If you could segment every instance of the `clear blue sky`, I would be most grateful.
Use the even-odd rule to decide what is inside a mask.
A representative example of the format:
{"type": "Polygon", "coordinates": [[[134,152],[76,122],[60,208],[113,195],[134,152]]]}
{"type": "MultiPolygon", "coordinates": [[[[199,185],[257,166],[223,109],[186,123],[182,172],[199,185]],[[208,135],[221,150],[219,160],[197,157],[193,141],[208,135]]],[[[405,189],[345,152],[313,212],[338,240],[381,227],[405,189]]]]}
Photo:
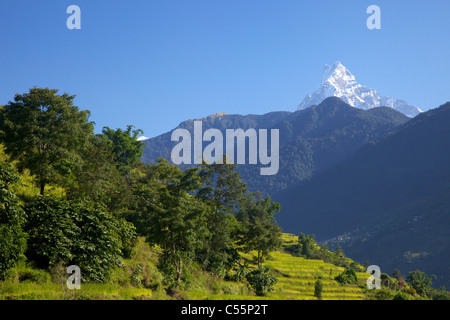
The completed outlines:
{"type": "Polygon", "coordinates": [[[373,88],[381,94],[403,99],[425,110],[437,107],[450,99],[450,0],[407,1],[323,0],[319,1],[285,0],[116,0],[112,1],[96,0],[0,0],[0,105],[12,100],[16,92],[25,93],[33,86],[56,88],[63,92],[77,95],[75,102],[82,109],[90,109],[97,133],[104,126],[125,128],[129,123],[145,131],[145,136],[152,137],[170,130],[184,120],[201,117],[218,112],[246,114],[283,110],[294,111],[303,98],[319,86],[323,66],[339,60],[355,75],[358,82],[373,88]],[[67,8],[71,3],[81,7],[81,30],[70,30],[66,28],[67,8]],[[366,28],[367,6],[375,4],[381,8],[381,30],[370,30],[366,28]]]}

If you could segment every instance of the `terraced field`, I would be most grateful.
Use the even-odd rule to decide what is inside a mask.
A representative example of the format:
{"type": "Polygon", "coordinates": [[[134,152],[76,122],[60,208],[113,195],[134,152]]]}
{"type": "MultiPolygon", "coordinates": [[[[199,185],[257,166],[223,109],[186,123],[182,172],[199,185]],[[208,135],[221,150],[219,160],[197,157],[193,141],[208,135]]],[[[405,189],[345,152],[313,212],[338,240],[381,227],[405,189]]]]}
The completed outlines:
{"type": "MultiPolygon", "coordinates": [[[[320,260],[314,260],[298,257],[294,257],[288,254],[279,252],[275,252],[271,255],[272,259],[264,264],[279,273],[278,282],[274,288],[274,292],[269,293],[268,297],[279,299],[316,299],[314,296],[314,287],[316,280],[321,279],[323,286],[323,300],[344,300],[359,300],[364,299],[363,289],[358,286],[345,285],[340,285],[334,278],[345,270],[344,268],[335,266],[320,260]]],[[[358,278],[363,286],[370,274],[364,273],[357,273],[358,278]]]]}
{"type": "MultiPolygon", "coordinates": [[[[266,297],[259,297],[247,294],[210,294],[191,291],[186,298],[191,299],[240,299],[244,300],[253,299],[300,300],[314,300],[318,299],[314,295],[314,288],[316,280],[321,279],[323,286],[323,300],[361,300],[365,299],[364,289],[367,279],[370,275],[367,273],[357,273],[358,280],[360,281],[360,286],[356,285],[340,285],[334,278],[346,269],[320,260],[307,259],[290,255],[281,251],[271,252],[269,260],[265,261],[264,265],[272,269],[272,273],[276,274],[278,282],[274,287],[274,291],[268,293],[266,297]]],[[[289,234],[283,234],[283,241],[284,245],[292,244],[296,241],[297,237],[289,234]]],[[[246,261],[251,261],[255,253],[241,254],[246,261]]]]}

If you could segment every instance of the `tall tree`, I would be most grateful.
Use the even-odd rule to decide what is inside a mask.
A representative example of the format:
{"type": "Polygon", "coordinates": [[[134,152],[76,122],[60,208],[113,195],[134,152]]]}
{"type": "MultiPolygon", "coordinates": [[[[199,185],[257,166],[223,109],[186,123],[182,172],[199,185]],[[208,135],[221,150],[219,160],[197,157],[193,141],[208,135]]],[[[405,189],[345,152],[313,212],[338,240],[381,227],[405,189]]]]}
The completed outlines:
{"type": "Polygon", "coordinates": [[[73,178],[65,181],[66,191],[68,199],[84,199],[89,198],[95,202],[104,204],[108,207],[109,211],[115,214],[122,211],[126,211],[131,197],[131,188],[124,177],[121,174],[114,161],[114,153],[106,141],[93,134],[89,142],[81,153],[83,160],[79,167],[74,171],[73,178]]]}
{"type": "Polygon", "coordinates": [[[209,207],[191,194],[199,187],[200,180],[194,167],[184,171],[162,159],[158,159],[159,164],[147,166],[143,177],[136,187],[134,192],[136,199],[136,215],[134,219],[139,233],[145,236],[149,243],[159,245],[162,250],[159,266],[167,276],[171,283],[177,285],[180,281],[186,268],[195,257],[195,251],[203,245],[203,240],[207,235],[206,217],[209,207]]]}
{"type": "Polygon", "coordinates": [[[128,125],[126,130],[118,129],[114,130],[108,127],[104,127],[102,131],[103,136],[109,143],[114,152],[114,159],[120,171],[125,174],[130,172],[132,168],[139,160],[143,153],[144,143],[136,139],[144,132],[140,129],[134,130],[132,125],[128,125]]]}
{"type": "Polygon", "coordinates": [[[409,272],[407,279],[407,282],[415,289],[418,294],[425,296],[430,292],[432,283],[432,280],[433,276],[436,280],[436,276],[434,275],[429,276],[425,273],[419,270],[409,272]]]}
{"type": "Polygon", "coordinates": [[[39,88],[34,87],[26,94],[16,94],[13,101],[11,101],[0,110],[0,140],[5,146],[5,151],[13,160],[17,160],[19,172],[29,168],[30,173],[35,179],[37,185],[40,189],[40,194],[44,195],[46,185],[57,181],[58,176],[70,174],[80,162],[79,150],[84,146],[86,141],[93,131],[93,123],[88,121],[90,111],[80,111],[73,103],[75,96],[65,93],[59,96],[57,89],[39,88]]]}
{"type": "Polygon", "coordinates": [[[234,245],[235,237],[238,227],[238,223],[235,218],[235,215],[239,209],[248,199],[247,185],[241,179],[240,173],[236,170],[236,166],[232,164],[226,164],[224,155],[224,164],[211,164],[203,163],[199,169],[199,173],[202,183],[197,193],[197,197],[203,202],[213,208],[207,218],[210,237],[205,239],[202,249],[197,252],[197,257],[199,261],[208,271],[212,271],[222,275],[228,270],[232,268],[239,256],[234,245]]]}
{"type": "Polygon", "coordinates": [[[242,207],[238,214],[237,218],[242,224],[242,229],[240,232],[240,238],[239,242],[242,246],[244,251],[248,252],[253,250],[257,250],[257,262],[258,268],[261,268],[264,258],[272,251],[278,248],[281,244],[281,229],[275,221],[274,214],[280,211],[281,205],[272,201],[270,197],[262,198],[257,196],[254,201],[248,203],[242,207]]]}

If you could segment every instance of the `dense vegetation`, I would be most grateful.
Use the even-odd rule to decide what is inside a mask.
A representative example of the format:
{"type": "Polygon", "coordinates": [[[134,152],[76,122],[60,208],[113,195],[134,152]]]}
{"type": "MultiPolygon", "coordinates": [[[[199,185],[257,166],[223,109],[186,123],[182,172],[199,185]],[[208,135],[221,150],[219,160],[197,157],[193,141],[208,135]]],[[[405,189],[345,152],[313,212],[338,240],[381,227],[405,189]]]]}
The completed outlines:
{"type": "MultiPolygon", "coordinates": [[[[164,283],[169,290],[179,287],[186,277],[186,272],[197,263],[202,269],[224,277],[239,261],[239,251],[258,250],[258,269],[262,270],[262,264],[266,255],[280,245],[281,230],[276,224],[274,214],[280,207],[268,198],[262,198],[248,191],[232,165],[204,165],[183,170],[161,159],[155,164],[144,165],[140,161],[144,145],[136,139],[141,132],[128,125],[127,130],[104,128],[101,134],[94,134],[88,111],[81,111],[73,104],[74,96],[43,88],[32,88],[29,93],[15,95],[14,101],[1,108],[0,116],[0,140],[8,160],[0,166],[2,195],[2,253],[0,263],[0,275],[3,280],[8,278],[8,272],[16,263],[26,259],[39,268],[46,269],[75,264],[81,268],[83,282],[104,282],[109,280],[114,267],[119,266],[122,260],[130,257],[139,236],[145,237],[148,244],[159,247],[158,268],[164,277],[164,283]],[[21,183],[14,171],[15,167],[20,173],[29,175],[39,191],[39,196],[27,191],[18,197],[14,191],[14,184],[21,183]],[[47,195],[49,185],[58,187],[60,195],[47,195]]],[[[255,291],[262,295],[271,287],[270,283],[255,291]]],[[[249,280],[258,288],[262,279],[249,280]]]]}
{"type": "MultiPolygon", "coordinates": [[[[345,257],[342,251],[331,252],[325,247],[319,247],[313,236],[287,237],[274,219],[282,207],[269,198],[250,192],[233,165],[205,164],[183,170],[161,158],[153,164],[140,163],[144,144],[136,139],[141,132],[129,126],[124,130],[104,127],[101,134],[94,134],[94,127],[88,118],[89,113],[73,105],[74,97],[44,88],[32,88],[29,93],[17,94],[13,101],[0,109],[0,142],[4,145],[0,173],[0,297],[25,299],[42,298],[54,299],[69,298],[87,299],[170,298],[204,298],[208,296],[246,298],[251,296],[287,298],[292,290],[301,290],[291,298],[334,298],[333,290],[343,291],[337,297],[365,298],[364,288],[364,267],[345,257]],[[65,286],[66,268],[70,265],[80,266],[84,291],[70,293],[65,286]],[[306,280],[304,289],[291,289],[292,281],[306,280]],[[351,284],[340,280],[349,271],[354,276],[351,284]]],[[[386,294],[393,299],[395,292],[407,298],[446,297],[446,291],[433,292],[429,277],[418,271],[407,278],[409,293],[393,286],[394,280],[387,278],[386,294]]]]}

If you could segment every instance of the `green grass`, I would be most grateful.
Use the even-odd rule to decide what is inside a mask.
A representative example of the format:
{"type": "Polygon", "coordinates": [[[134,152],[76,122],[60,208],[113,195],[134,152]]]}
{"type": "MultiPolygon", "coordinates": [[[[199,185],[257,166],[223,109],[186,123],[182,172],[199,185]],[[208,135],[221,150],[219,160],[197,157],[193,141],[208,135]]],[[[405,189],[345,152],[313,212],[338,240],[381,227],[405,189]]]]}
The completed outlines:
{"type": "MultiPolygon", "coordinates": [[[[245,282],[227,281],[202,271],[197,268],[191,269],[188,283],[181,288],[176,289],[172,295],[166,294],[162,283],[163,277],[156,267],[159,248],[151,247],[141,237],[133,256],[129,259],[124,260],[122,266],[116,268],[109,282],[104,284],[92,283],[82,283],[81,290],[69,291],[64,284],[65,278],[55,279],[55,272],[36,269],[30,264],[21,263],[11,270],[11,275],[7,281],[0,282],[0,299],[24,299],[28,300],[39,299],[77,299],[110,300],[154,299],[229,300],[264,300],[268,299],[289,300],[314,300],[314,285],[316,280],[320,278],[323,284],[323,300],[358,300],[365,299],[364,286],[366,280],[369,275],[365,273],[357,273],[361,285],[340,285],[334,278],[345,269],[319,260],[312,260],[294,256],[280,251],[272,252],[270,258],[264,263],[278,279],[273,291],[268,293],[266,297],[257,297],[245,282]]],[[[293,241],[294,235],[283,234],[284,245],[293,241]]],[[[242,258],[251,261],[254,253],[242,254],[242,258]]],[[[250,264],[251,269],[256,265],[250,264]]]]}
{"type": "MultiPolygon", "coordinates": [[[[314,296],[314,286],[316,280],[321,279],[323,286],[323,300],[360,300],[365,299],[364,286],[369,274],[365,273],[357,273],[358,279],[360,281],[359,285],[340,285],[334,278],[346,269],[318,260],[307,259],[300,257],[295,257],[289,254],[278,251],[271,253],[271,258],[266,261],[264,265],[269,267],[277,277],[278,281],[274,287],[274,291],[268,293],[266,298],[271,299],[298,299],[302,300],[316,299],[314,296]]],[[[251,261],[253,255],[244,253],[243,257],[251,261]]],[[[286,235],[285,238],[290,239],[286,235]]]]}

